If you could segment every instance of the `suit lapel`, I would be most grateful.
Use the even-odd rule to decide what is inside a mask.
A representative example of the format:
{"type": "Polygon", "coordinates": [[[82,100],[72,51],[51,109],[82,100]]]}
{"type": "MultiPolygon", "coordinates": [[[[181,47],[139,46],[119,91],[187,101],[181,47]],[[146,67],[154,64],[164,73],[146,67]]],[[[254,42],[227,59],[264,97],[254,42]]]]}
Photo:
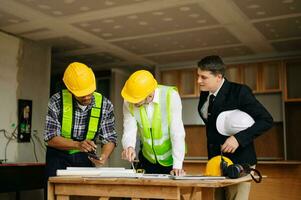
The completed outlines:
{"type": "Polygon", "coordinates": [[[225,80],[222,86],[214,100],[212,108],[212,115],[218,114],[218,109],[222,108],[222,107],[224,104],[226,97],[227,94],[229,89],[229,83],[225,78],[225,80]]]}
{"type": "Polygon", "coordinates": [[[206,121],[206,120],[203,116],[201,110],[203,106],[206,101],[209,94],[209,92],[207,91],[203,91],[200,93],[200,97],[198,107],[198,111],[200,116],[205,123],[206,121]]]}

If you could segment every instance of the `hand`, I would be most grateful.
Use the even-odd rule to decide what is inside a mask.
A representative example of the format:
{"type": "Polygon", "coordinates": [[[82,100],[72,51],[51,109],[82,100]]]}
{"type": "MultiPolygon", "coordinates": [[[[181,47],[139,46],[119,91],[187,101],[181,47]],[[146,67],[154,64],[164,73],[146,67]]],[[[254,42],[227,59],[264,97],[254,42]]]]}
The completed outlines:
{"type": "Polygon", "coordinates": [[[133,162],[136,156],[136,153],[134,148],[133,147],[129,147],[125,149],[124,149],[122,153],[122,159],[127,160],[130,162],[133,162]]]}
{"type": "Polygon", "coordinates": [[[96,151],[97,146],[96,146],[94,142],[89,140],[84,140],[85,141],[81,141],[79,144],[79,150],[82,152],[91,152],[96,151]]]}
{"type": "Polygon", "coordinates": [[[221,147],[221,151],[225,153],[234,153],[239,146],[239,144],[237,140],[234,136],[230,136],[221,147]]]}
{"type": "Polygon", "coordinates": [[[170,173],[171,175],[178,176],[184,176],[186,174],[184,170],[182,169],[176,169],[174,167],[170,173]]]}
{"type": "Polygon", "coordinates": [[[102,154],[101,155],[99,158],[100,159],[91,158],[93,157],[88,157],[91,162],[93,162],[93,163],[96,167],[100,167],[104,165],[108,158],[106,155],[102,154]]]}

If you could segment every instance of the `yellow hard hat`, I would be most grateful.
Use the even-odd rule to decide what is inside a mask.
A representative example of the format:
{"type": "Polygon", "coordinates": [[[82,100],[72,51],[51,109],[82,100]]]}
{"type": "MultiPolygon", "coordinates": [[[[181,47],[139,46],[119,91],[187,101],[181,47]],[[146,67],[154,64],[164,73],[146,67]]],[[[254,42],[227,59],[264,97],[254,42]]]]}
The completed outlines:
{"type": "Polygon", "coordinates": [[[133,73],[126,82],[122,90],[121,94],[123,98],[127,101],[131,103],[137,103],[142,101],[143,100],[156,89],[157,85],[158,85],[157,82],[153,76],[149,71],[144,70],[140,70],[133,73]]]}
{"type": "MultiPolygon", "coordinates": [[[[221,156],[216,156],[212,158],[207,162],[205,175],[208,176],[222,176],[221,163],[221,156]]],[[[228,166],[234,163],[228,158],[224,156],[223,157],[224,161],[226,162],[228,166]]]]}
{"type": "Polygon", "coordinates": [[[74,63],[69,64],[64,73],[63,80],[68,90],[75,95],[75,96],[80,97],[88,95],[92,93],[96,90],[96,83],[94,74],[91,68],[82,63],[76,62],[72,62],[74,63]]]}

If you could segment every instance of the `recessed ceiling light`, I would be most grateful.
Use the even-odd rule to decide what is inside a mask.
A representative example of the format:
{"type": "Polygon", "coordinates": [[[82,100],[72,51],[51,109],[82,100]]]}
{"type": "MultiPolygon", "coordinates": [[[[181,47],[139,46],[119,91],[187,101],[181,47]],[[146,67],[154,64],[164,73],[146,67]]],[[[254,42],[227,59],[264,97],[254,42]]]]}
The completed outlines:
{"type": "Polygon", "coordinates": [[[204,19],[200,19],[202,20],[197,20],[197,23],[202,23],[200,24],[205,23],[208,21],[204,19]]]}
{"type": "Polygon", "coordinates": [[[293,3],[295,1],[293,0],[283,0],[282,3],[293,3]]]}
{"type": "Polygon", "coordinates": [[[196,13],[192,13],[194,14],[190,14],[189,17],[196,18],[198,18],[200,15],[196,13]]]}
{"type": "Polygon", "coordinates": [[[127,17],[129,19],[137,19],[139,17],[136,15],[132,15],[127,17]]]}
{"type": "Polygon", "coordinates": [[[253,5],[248,5],[247,8],[252,9],[256,9],[260,7],[260,6],[256,4],[251,4],[253,5]]]}
{"type": "Polygon", "coordinates": [[[117,29],[119,29],[123,26],[119,25],[116,25],[112,28],[117,29]]]}
{"type": "Polygon", "coordinates": [[[102,21],[105,23],[113,23],[115,21],[112,19],[106,19],[102,21]]]}
{"type": "Polygon", "coordinates": [[[190,9],[190,7],[180,7],[180,11],[189,11],[190,9]]]}
{"type": "Polygon", "coordinates": [[[111,37],[112,35],[112,33],[103,33],[102,36],[105,37],[111,37]]]}
{"type": "Polygon", "coordinates": [[[115,3],[111,1],[105,1],[105,5],[110,6],[114,5],[115,3]]]}
{"type": "Polygon", "coordinates": [[[255,13],[258,15],[265,15],[267,13],[263,11],[259,11],[255,13]]]}
{"type": "Polygon", "coordinates": [[[99,28],[94,28],[90,30],[93,32],[101,32],[101,29],[99,28]]]}
{"type": "Polygon", "coordinates": [[[53,11],[52,13],[55,15],[61,15],[64,14],[60,11],[53,11]]]}
{"type": "Polygon", "coordinates": [[[154,15],[160,16],[164,14],[165,13],[161,12],[158,11],[156,12],[151,13],[154,15]]]}
{"type": "Polygon", "coordinates": [[[163,21],[173,21],[173,18],[167,17],[168,18],[163,18],[163,21]]]}
{"type": "Polygon", "coordinates": [[[82,27],[87,27],[91,24],[86,23],[85,23],[78,24],[82,27]]]}
{"type": "Polygon", "coordinates": [[[90,8],[85,6],[83,6],[81,7],[80,8],[81,11],[86,11],[90,10],[90,8]]]}
{"type": "Polygon", "coordinates": [[[273,29],[270,29],[270,32],[275,32],[275,29],[271,28],[273,29]]]}
{"type": "Polygon", "coordinates": [[[75,2],[75,0],[64,0],[64,3],[67,4],[71,4],[75,2]]]}
{"type": "Polygon", "coordinates": [[[50,10],[52,8],[48,5],[38,5],[39,8],[45,10],[50,10]]]}
{"type": "Polygon", "coordinates": [[[140,25],[144,26],[147,25],[148,25],[148,23],[144,21],[140,21],[139,24],[140,25]]]}

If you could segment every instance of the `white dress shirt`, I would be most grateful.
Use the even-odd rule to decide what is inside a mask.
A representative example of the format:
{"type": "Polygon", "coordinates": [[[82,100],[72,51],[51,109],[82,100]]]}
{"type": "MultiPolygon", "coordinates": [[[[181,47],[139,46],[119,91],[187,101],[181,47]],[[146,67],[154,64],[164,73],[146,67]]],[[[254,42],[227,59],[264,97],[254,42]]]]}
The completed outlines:
{"type": "MultiPolygon", "coordinates": [[[[170,103],[171,118],[170,131],[170,135],[172,146],[173,168],[178,169],[182,169],[183,162],[185,154],[185,132],[183,123],[182,118],[182,108],[181,99],[178,92],[173,91],[170,98],[171,102],[170,103]]],[[[123,109],[123,113],[124,117],[123,124],[124,131],[122,139],[122,144],[124,149],[131,147],[135,148],[136,143],[137,131],[138,130],[137,126],[137,122],[134,116],[130,113],[129,108],[129,103],[124,100],[123,109]]],[[[150,124],[152,124],[153,115],[154,109],[154,103],[159,103],[159,98],[158,89],[156,89],[153,100],[151,103],[145,105],[146,110],[147,114],[150,124]]]]}
{"type": "Polygon", "coordinates": [[[216,97],[223,84],[225,80],[224,78],[223,78],[221,83],[218,89],[213,93],[209,92],[209,94],[206,101],[203,105],[201,109],[201,112],[204,118],[206,119],[208,118],[208,114],[209,98],[212,93],[215,97],[216,97]]]}

